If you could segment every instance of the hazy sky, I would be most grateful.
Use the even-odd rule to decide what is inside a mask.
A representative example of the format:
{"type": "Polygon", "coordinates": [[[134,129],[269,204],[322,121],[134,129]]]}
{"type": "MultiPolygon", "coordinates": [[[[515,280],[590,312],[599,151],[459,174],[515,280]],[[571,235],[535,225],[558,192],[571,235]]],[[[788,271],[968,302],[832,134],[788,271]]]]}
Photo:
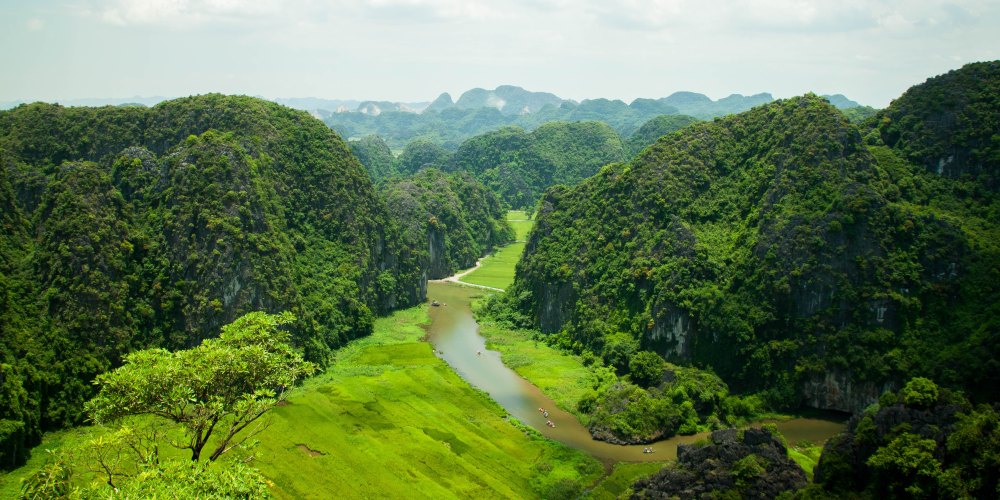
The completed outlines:
{"type": "Polygon", "coordinates": [[[1000,0],[733,0],[631,0],[615,2],[598,0],[474,1],[446,0],[158,0],[26,1],[0,0],[0,100],[53,100],[91,97],[180,96],[210,92],[236,93],[271,97],[312,97],[409,101],[431,100],[444,90],[456,97],[468,88],[511,84],[572,99],[662,97],[680,90],[698,91],[716,99],[734,93],[770,92],[780,98],[812,91],[821,94],[842,93],[862,103],[882,108],[909,86],[972,61],[1000,59],[1000,0]]]}

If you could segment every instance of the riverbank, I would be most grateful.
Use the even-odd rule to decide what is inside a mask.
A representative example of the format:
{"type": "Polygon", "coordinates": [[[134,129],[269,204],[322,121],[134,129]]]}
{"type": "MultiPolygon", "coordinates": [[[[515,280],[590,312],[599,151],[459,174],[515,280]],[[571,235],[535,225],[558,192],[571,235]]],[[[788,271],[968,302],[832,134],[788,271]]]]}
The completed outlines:
{"type": "MultiPolygon", "coordinates": [[[[590,416],[577,408],[577,404],[586,394],[602,384],[602,373],[613,378],[612,374],[593,369],[587,366],[583,357],[553,347],[538,339],[535,331],[504,328],[477,314],[480,335],[484,337],[487,348],[498,352],[504,364],[512,369],[529,382],[540,389],[562,409],[574,415],[584,425],[588,425],[590,416]]],[[[812,411],[803,415],[761,414],[754,420],[742,425],[758,425],[762,423],[774,423],[786,438],[789,446],[789,456],[803,468],[810,480],[825,441],[842,430],[844,426],[844,416],[812,411]]],[[[664,441],[673,445],[688,439],[682,435],[664,441]]],[[[674,456],[676,450],[670,449],[670,456],[674,456]]]]}
{"type": "MultiPolygon", "coordinates": [[[[278,498],[340,497],[345,498],[554,498],[579,495],[585,486],[598,480],[605,471],[599,462],[586,454],[540,436],[536,431],[509,419],[506,411],[481,391],[474,389],[453,371],[423,339],[428,318],[427,304],[377,319],[374,333],[337,351],[335,364],[293,391],[286,403],[269,412],[270,427],[256,437],[255,458],[252,462],[272,484],[271,493],[278,498]]],[[[104,434],[103,428],[82,427],[47,436],[42,445],[34,450],[30,465],[0,476],[0,491],[3,498],[18,498],[20,479],[38,469],[48,459],[65,454],[104,434]]],[[[75,484],[86,485],[95,477],[81,468],[74,477],[75,484]]],[[[246,452],[223,455],[222,461],[246,458],[246,452]]],[[[159,447],[166,452],[174,449],[164,442],[159,447]]]]}
{"type": "Polygon", "coordinates": [[[523,211],[508,211],[507,221],[515,231],[515,241],[503,247],[497,249],[477,262],[475,267],[455,275],[455,281],[496,291],[503,291],[513,283],[516,265],[522,254],[535,220],[528,219],[523,211]]]}

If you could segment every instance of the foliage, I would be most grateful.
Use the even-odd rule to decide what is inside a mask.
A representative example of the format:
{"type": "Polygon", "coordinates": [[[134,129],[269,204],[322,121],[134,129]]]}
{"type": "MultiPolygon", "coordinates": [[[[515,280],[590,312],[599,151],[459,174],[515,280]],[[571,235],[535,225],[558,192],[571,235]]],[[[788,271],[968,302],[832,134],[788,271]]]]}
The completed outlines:
{"type": "Polygon", "coordinates": [[[352,140],[348,142],[352,153],[366,169],[373,183],[378,184],[384,180],[396,174],[395,165],[395,159],[389,147],[381,137],[374,135],[370,135],[357,140],[352,140]]]}
{"type": "Polygon", "coordinates": [[[634,133],[630,136],[626,142],[626,147],[629,157],[633,157],[644,149],[657,141],[660,137],[676,131],[699,121],[692,117],[684,115],[661,115],[651,119],[645,123],[634,133]]]}
{"type": "Polygon", "coordinates": [[[439,279],[452,275],[456,270],[472,267],[479,258],[514,238],[513,230],[506,221],[506,208],[500,200],[480,183],[465,173],[446,174],[437,169],[426,168],[409,177],[388,180],[381,190],[388,208],[395,221],[401,225],[404,245],[431,279],[439,279]]]}
{"type": "Polygon", "coordinates": [[[277,316],[254,311],[223,327],[219,339],[207,339],[195,348],[173,352],[157,349],[137,351],[128,354],[123,365],[96,378],[100,393],[85,406],[94,422],[109,423],[126,416],[151,414],[178,424],[186,430],[188,442],[181,447],[191,450],[193,461],[199,460],[203,449],[218,430],[215,448],[209,457],[212,461],[263,429],[266,422],[257,422],[264,414],[285,398],[290,387],[314,370],[314,365],[303,360],[288,343],[291,335],[279,328],[295,320],[289,312],[277,316]]]}
{"type": "Polygon", "coordinates": [[[405,176],[414,174],[423,169],[433,167],[440,169],[445,168],[450,162],[451,158],[451,154],[448,150],[437,144],[429,140],[423,139],[419,139],[408,143],[398,158],[395,171],[399,175],[405,176]]]}
{"type": "MultiPolygon", "coordinates": [[[[878,404],[852,419],[846,432],[826,444],[816,470],[815,480],[827,492],[842,495],[852,492],[881,497],[934,498],[982,498],[995,496],[1000,479],[1000,414],[995,407],[987,405],[972,406],[961,394],[942,389],[933,402],[922,396],[886,405],[878,404]]],[[[927,379],[914,378],[903,392],[925,396],[937,388],[927,379]]]]}
{"type": "Polygon", "coordinates": [[[927,79],[925,83],[911,88],[889,106],[875,115],[870,122],[886,145],[898,151],[908,160],[940,175],[952,178],[972,177],[994,190],[1000,189],[1000,139],[997,135],[997,125],[1000,118],[1000,60],[968,64],[946,74],[927,79]]]}
{"type": "Polygon", "coordinates": [[[268,482],[256,469],[240,463],[210,466],[196,462],[172,459],[161,461],[140,463],[138,473],[123,478],[110,489],[108,484],[93,483],[82,487],[72,484],[73,470],[70,463],[61,458],[51,461],[24,481],[21,492],[21,499],[34,499],[70,498],[75,499],[136,498],[168,497],[172,498],[243,499],[270,498],[268,482]]]}
{"type": "Polygon", "coordinates": [[[868,459],[867,464],[871,469],[883,491],[893,497],[928,498],[938,498],[936,483],[941,472],[941,464],[934,457],[933,453],[937,447],[933,439],[923,439],[919,436],[909,433],[902,433],[885,446],[881,447],[868,459]]]}
{"type": "Polygon", "coordinates": [[[73,471],[69,464],[59,458],[50,461],[33,474],[26,478],[22,484],[21,493],[21,498],[33,500],[40,499],[67,498],[73,490],[71,483],[73,471]]]}
{"type": "Polygon", "coordinates": [[[533,206],[545,189],[554,184],[575,185],[594,174],[605,164],[623,160],[625,156],[624,148],[618,135],[607,125],[597,122],[549,122],[529,134],[517,127],[508,127],[467,139],[456,151],[450,168],[469,172],[500,196],[510,207],[523,208],[533,206]]]}
{"type": "Polygon", "coordinates": [[[83,402],[94,395],[93,377],[119,364],[129,351],[151,347],[188,348],[217,333],[221,326],[250,311],[293,311],[299,319],[289,331],[310,360],[326,364],[333,349],[371,331],[374,315],[423,300],[422,274],[415,259],[405,259],[408,250],[364,171],[343,142],[323,124],[306,114],[255,98],[206,95],[164,102],[154,107],[69,108],[38,103],[0,112],[0,368],[0,462],[5,468],[22,462],[43,431],[81,422],[83,402]]]}
{"type": "MultiPolygon", "coordinates": [[[[872,402],[862,395],[832,388],[831,379],[873,392],[913,376],[938,376],[943,386],[966,388],[977,397],[990,398],[999,372],[990,368],[997,357],[1000,242],[1000,197],[983,186],[982,179],[941,177],[899,157],[900,151],[871,141],[825,100],[809,95],[761,106],[742,114],[692,125],[660,139],[628,164],[612,164],[575,188],[551,187],[539,203],[538,219],[505,302],[532,325],[568,346],[601,354],[615,352],[623,333],[637,341],[639,350],[655,351],[665,358],[710,368],[738,392],[760,393],[771,406],[803,405],[857,411],[872,402]]],[[[955,94],[984,95],[979,87],[995,85],[995,78],[974,67],[947,77],[955,94]]],[[[955,139],[973,132],[964,121],[949,130],[955,139]]]]}
{"type": "Polygon", "coordinates": [[[923,377],[913,377],[903,388],[900,392],[903,404],[918,408],[925,408],[933,406],[938,400],[939,391],[937,385],[932,381],[923,377]]]}
{"type": "Polygon", "coordinates": [[[661,380],[663,373],[664,363],[662,358],[654,352],[648,351],[640,351],[631,356],[628,363],[628,371],[630,376],[635,383],[643,387],[647,387],[658,384],[661,380]]]}

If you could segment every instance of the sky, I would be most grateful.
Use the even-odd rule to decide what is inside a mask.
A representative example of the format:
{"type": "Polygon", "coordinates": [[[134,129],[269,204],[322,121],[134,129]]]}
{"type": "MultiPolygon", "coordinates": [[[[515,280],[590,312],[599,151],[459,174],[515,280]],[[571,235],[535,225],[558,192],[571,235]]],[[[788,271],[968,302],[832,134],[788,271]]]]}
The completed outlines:
{"type": "Polygon", "coordinates": [[[496,1],[426,0],[150,0],[32,1],[0,0],[0,102],[143,96],[183,96],[212,92],[255,95],[271,98],[306,97],[414,102],[432,100],[446,90],[456,99],[464,90],[509,84],[577,100],[600,97],[625,100],[665,97],[676,91],[697,91],[716,99],[732,94],[772,93],[777,99],[806,93],[843,94],[863,104],[882,108],[912,85],[970,62],[1000,59],[1000,0],[623,0],[520,0],[496,1]]]}

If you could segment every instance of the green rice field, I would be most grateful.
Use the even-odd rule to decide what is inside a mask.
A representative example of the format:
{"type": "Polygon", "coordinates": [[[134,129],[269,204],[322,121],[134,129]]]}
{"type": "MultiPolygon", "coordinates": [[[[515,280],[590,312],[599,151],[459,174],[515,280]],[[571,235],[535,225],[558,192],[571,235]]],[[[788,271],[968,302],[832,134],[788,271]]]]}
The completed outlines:
{"type": "Polygon", "coordinates": [[[526,242],[534,221],[528,219],[523,211],[509,211],[507,219],[515,231],[516,238],[515,242],[500,249],[482,259],[480,268],[465,276],[459,281],[463,282],[501,289],[505,289],[513,283],[515,267],[523,252],[526,242]]]}

